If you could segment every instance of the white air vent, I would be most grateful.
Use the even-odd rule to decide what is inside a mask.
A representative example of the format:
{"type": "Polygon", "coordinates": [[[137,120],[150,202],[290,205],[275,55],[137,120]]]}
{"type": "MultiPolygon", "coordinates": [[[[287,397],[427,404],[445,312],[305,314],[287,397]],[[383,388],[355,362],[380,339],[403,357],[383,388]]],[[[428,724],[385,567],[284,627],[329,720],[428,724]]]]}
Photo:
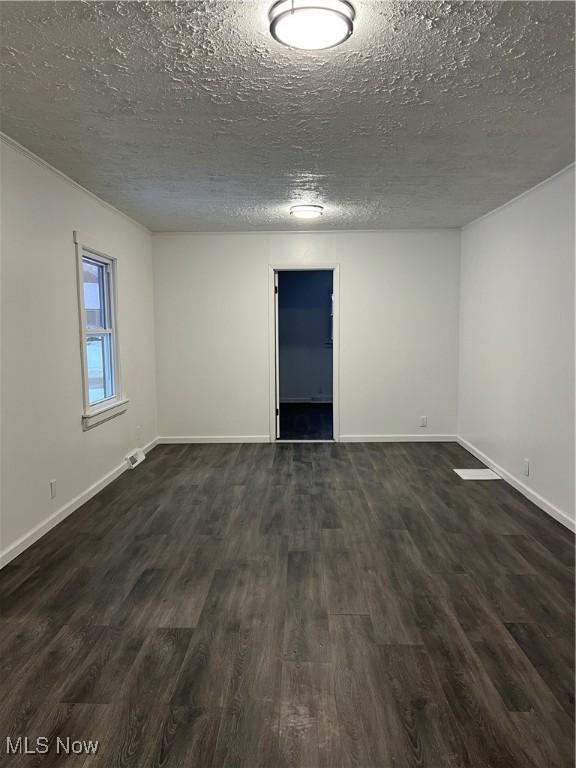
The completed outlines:
{"type": "Polygon", "coordinates": [[[145,457],[145,454],[143,450],[138,448],[126,456],[125,459],[130,469],[134,468],[144,461],[145,457]]]}
{"type": "Polygon", "coordinates": [[[458,474],[463,480],[498,480],[501,478],[496,473],[489,469],[485,468],[479,469],[454,469],[454,472],[458,474]]]}

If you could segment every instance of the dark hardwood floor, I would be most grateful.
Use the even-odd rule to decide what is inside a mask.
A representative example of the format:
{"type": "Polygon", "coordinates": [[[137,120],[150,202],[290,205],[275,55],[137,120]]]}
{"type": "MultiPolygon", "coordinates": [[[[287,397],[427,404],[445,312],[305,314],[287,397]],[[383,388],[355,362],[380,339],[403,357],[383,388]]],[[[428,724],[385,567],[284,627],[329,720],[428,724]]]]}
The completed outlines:
{"type": "Polygon", "coordinates": [[[574,668],[573,601],[574,549],[572,535],[502,482],[463,482],[451,470],[480,464],[456,444],[314,444],[158,446],[138,469],[125,474],[0,572],[0,749],[5,765],[222,768],[335,768],[354,765],[363,768],[566,768],[573,765],[574,668]],[[98,754],[5,756],[5,735],[100,740],[98,754]]]}

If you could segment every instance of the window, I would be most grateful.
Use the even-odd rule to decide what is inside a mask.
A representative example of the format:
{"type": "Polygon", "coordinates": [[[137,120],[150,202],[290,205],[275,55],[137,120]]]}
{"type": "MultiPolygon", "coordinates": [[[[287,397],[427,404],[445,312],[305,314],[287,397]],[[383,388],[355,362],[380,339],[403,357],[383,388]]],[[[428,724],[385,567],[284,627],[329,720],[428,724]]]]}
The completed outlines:
{"type": "Polygon", "coordinates": [[[84,387],[84,408],[83,423],[85,428],[89,428],[126,410],[127,400],[121,396],[120,374],[116,320],[116,270],[115,260],[82,246],[78,246],[79,297],[83,377],[84,387]]]}
{"type": "Polygon", "coordinates": [[[111,263],[84,253],[82,257],[82,267],[84,310],[84,338],[86,359],[87,389],[87,405],[94,406],[116,396],[116,382],[114,356],[115,344],[113,325],[111,294],[111,263]]]}

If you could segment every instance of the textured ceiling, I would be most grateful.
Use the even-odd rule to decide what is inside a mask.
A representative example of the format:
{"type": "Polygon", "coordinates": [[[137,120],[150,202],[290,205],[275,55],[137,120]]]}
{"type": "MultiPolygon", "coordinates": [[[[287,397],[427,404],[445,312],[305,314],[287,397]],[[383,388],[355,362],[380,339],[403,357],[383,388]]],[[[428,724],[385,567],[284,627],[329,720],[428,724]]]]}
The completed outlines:
{"type": "Polygon", "coordinates": [[[273,0],[200,0],[185,2],[1,2],[1,130],[92,191],[153,230],[238,230],[303,228],[288,216],[289,205],[299,201],[325,204],[325,217],[312,227],[365,229],[460,226],[506,201],[572,162],[574,142],[573,2],[386,2],[382,0],[354,0],[357,16],[354,36],[339,48],[318,52],[293,51],[276,43],[267,32],[267,12],[273,0]]]}

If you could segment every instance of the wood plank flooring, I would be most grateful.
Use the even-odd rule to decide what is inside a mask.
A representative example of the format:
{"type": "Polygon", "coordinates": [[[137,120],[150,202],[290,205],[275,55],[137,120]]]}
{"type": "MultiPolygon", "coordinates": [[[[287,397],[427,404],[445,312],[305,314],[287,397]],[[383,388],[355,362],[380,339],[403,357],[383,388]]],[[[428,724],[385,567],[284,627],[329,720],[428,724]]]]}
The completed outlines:
{"type": "Polygon", "coordinates": [[[451,469],[481,465],[455,443],[388,444],[159,445],[138,469],[126,473],[0,572],[0,753],[6,765],[201,768],[566,768],[574,764],[574,543],[571,534],[502,482],[462,482],[451,469]],[[5,736],[93,739],[101,742],[96,755],[5,755],[5,736]]]}

